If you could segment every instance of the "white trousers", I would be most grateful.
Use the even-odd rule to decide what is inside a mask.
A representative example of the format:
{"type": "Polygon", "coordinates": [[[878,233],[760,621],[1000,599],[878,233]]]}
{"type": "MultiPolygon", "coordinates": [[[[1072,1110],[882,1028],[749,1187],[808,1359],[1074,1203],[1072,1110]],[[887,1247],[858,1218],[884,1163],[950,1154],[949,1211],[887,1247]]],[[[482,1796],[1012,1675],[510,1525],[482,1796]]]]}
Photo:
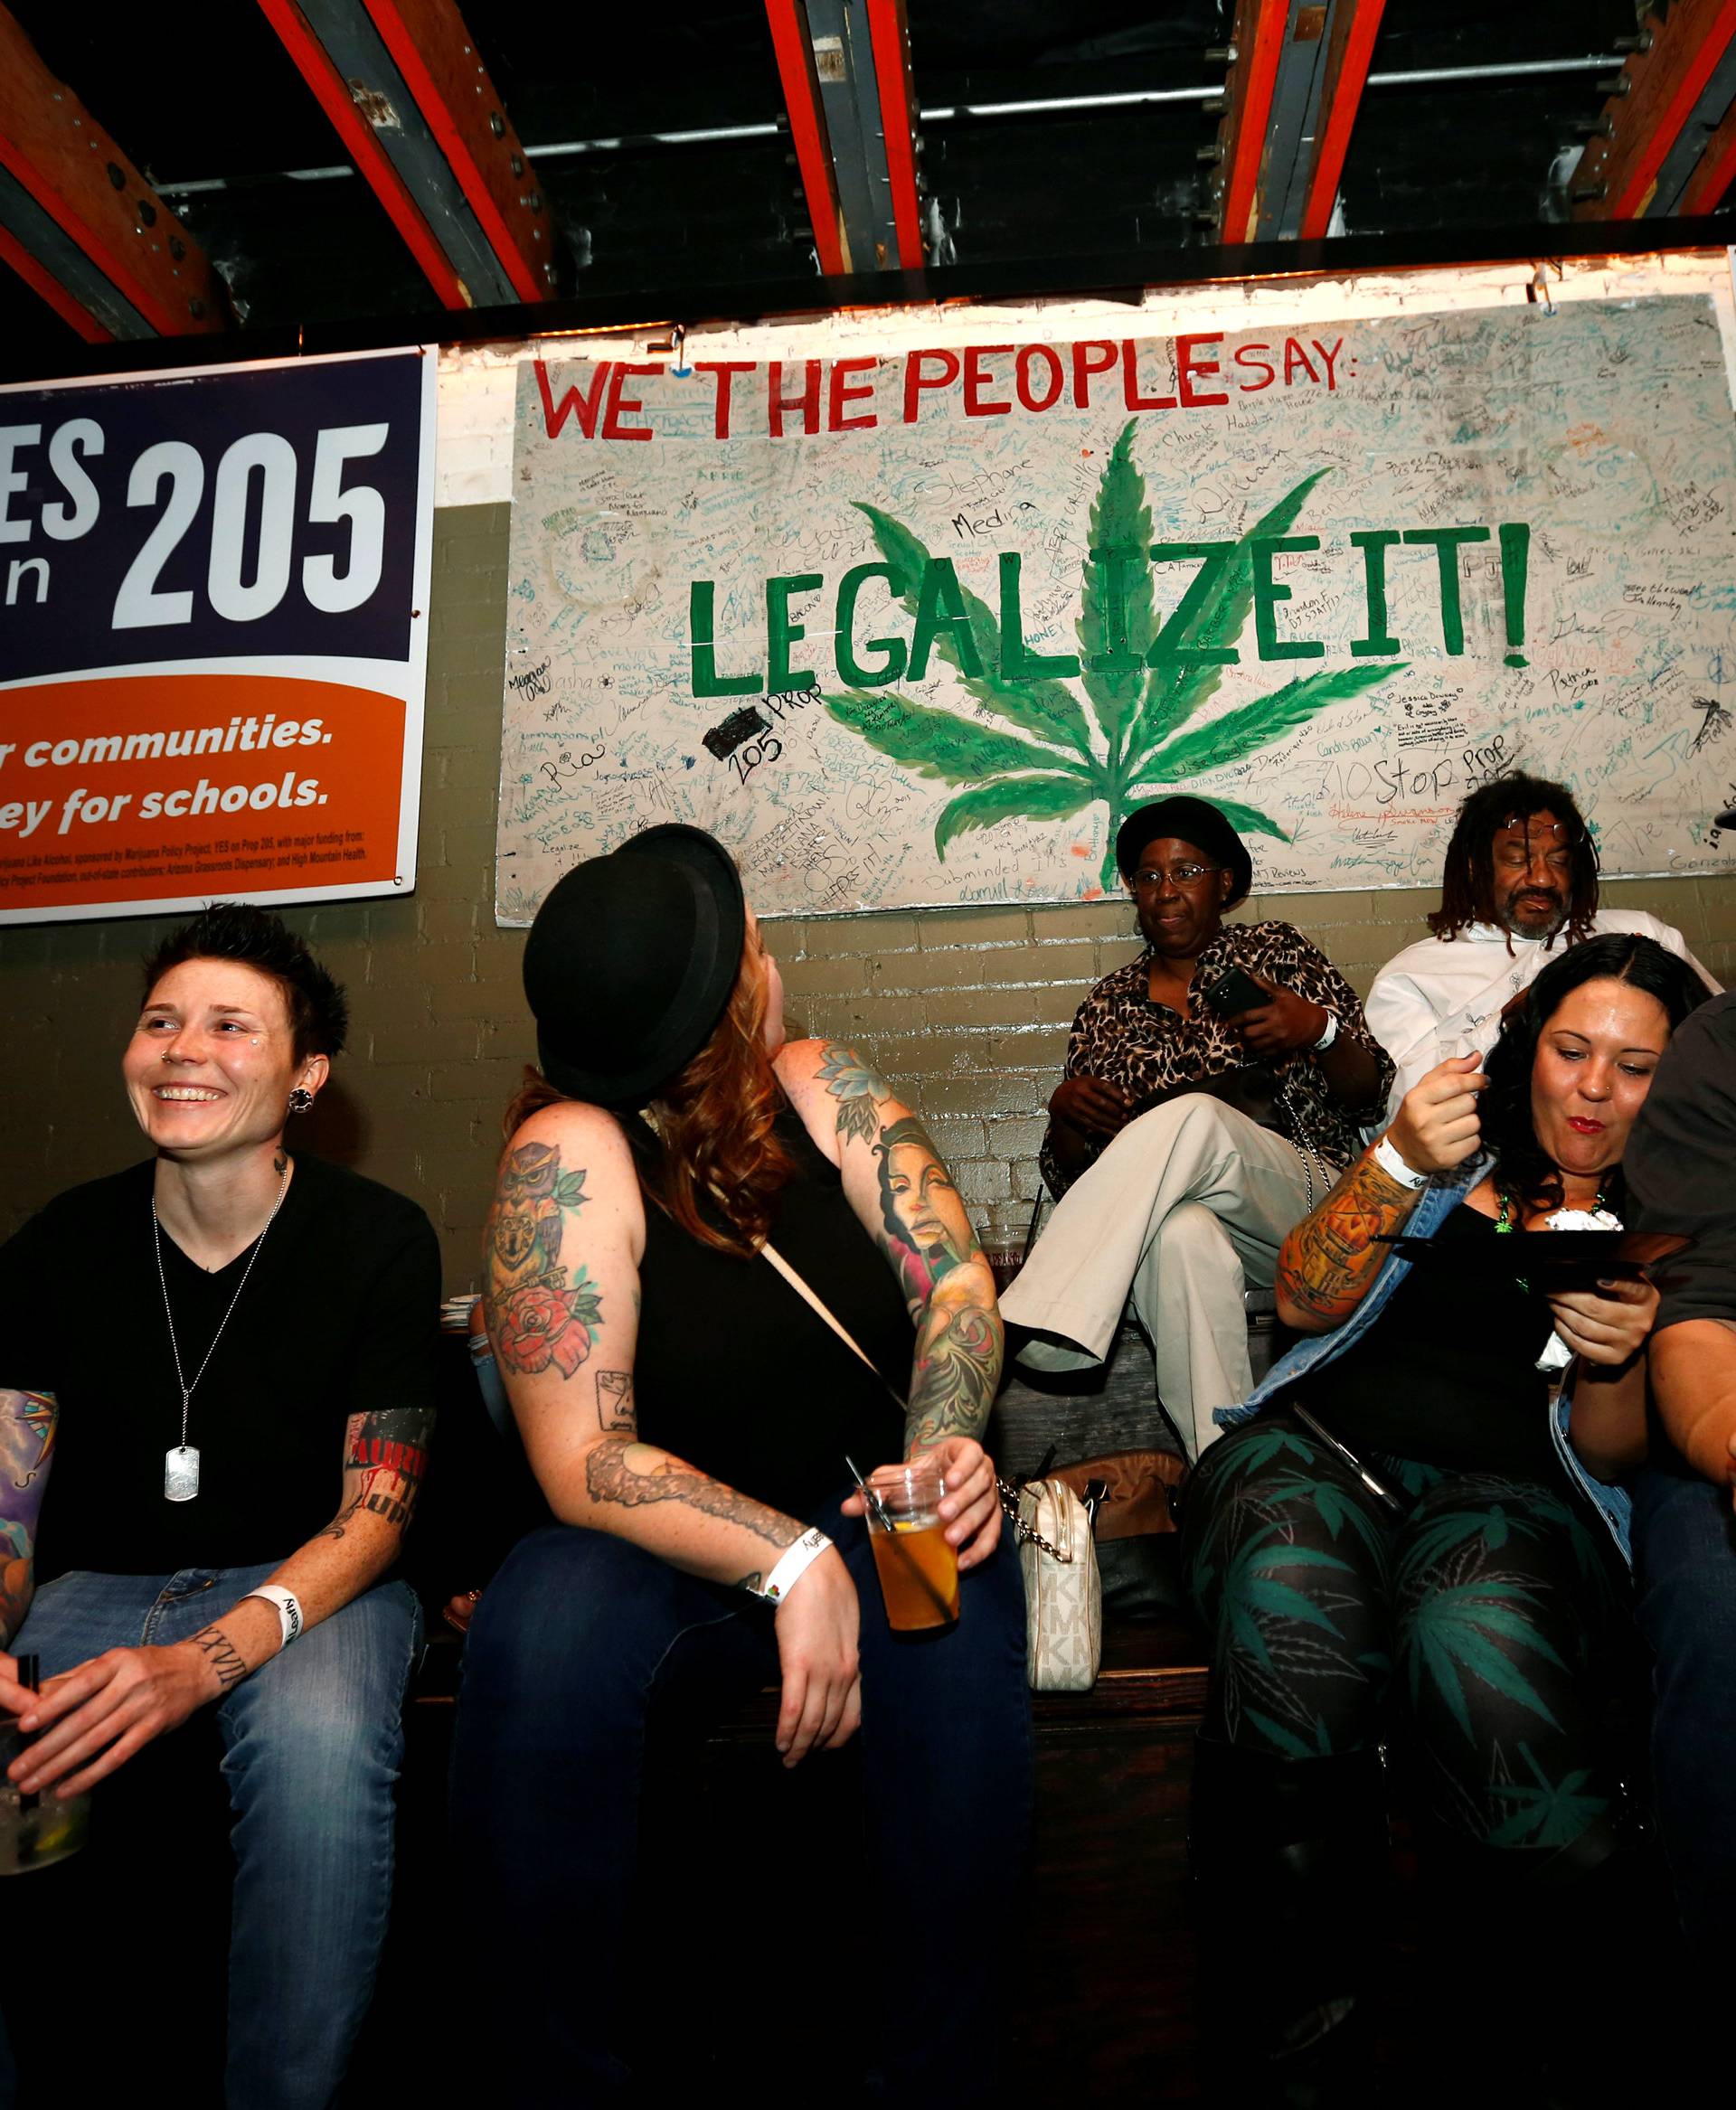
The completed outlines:
{"type": "MultiPolygon", "coordinates": [[[[1128,1296],[1155,1346],[1157,1390],[1193,1459],[1220,1433],[1212,1414],[1243,1399],[1252,1388],[1242,1291],[1272,1285],[1282,1239],[1309,1210],[1309,1163],[1293,1144],[1210,1096],[1190,1094],[1149,1111],[1128,1125],[1060,1201],[999,1307],[1008,1321],[1054,1339],[1032,1341],[1018,1360],[1041,1370],[1080,1369],[1101,1361],[1109,1351],[1128,1296]]],[[[1322,1173],[1316,1163],[1313,1201],[1323,1200],[1322,1173]]]]}

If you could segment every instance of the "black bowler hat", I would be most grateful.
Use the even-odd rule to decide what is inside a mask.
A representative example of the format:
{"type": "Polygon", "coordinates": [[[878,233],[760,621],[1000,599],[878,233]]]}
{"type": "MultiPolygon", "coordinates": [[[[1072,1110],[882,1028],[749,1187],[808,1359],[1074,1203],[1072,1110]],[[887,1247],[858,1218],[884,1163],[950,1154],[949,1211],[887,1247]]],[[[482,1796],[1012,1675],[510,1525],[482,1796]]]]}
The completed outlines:
{"type": "Polygon", "coordinates": [[[1193,843],[1231,871],[1233,884],[1223,908],[1233,908],[1248,896],[1252,882],[1251,858],[1240,834],[1219,809],[1203,799],[1180,794],[1147,805],[1132,813],[1118,830],[1116,844],[1117,865],[1124,880],[1130,880],[1146,845],[1155,839],[1171,838],[1193,843]]]}
{"type": "Polygon", "coordinates": [[[744,893],[733,860],[710,834],[672,823],[644,831],[609,854],[587,860],[564,875],[548,893],[535,917],[524,955],[524,986],[537,1024],[539,1061],[546,1078],[567,1095],[607,1107],[637,1107],[679,1073],[709,1039],[724,1011],[740,971],[745,931],[744,893]]]}

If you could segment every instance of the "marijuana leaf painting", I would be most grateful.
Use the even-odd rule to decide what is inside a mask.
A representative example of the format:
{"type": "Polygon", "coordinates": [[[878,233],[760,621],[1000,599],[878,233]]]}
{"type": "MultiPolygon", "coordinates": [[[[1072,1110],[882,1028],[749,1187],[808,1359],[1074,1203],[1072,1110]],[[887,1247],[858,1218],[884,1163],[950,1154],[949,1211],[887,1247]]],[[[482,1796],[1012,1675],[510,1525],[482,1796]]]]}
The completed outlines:
{"type": "MultiPolygon", "coordinates": [[[[1151,585],[1152,524],[1144,479],[1131,455],[1136,421],[1128,420],[1109,455],[1093,503],[1077,633],[1084,706],[1065,682],[1046,674],[1014,680],[1005,673],[1002,622],[963,586],[934,631],[934,648],[954,669],[982,715],[968,717],[885,690],[846,689],[824,694],[829,714],[910,772],[964,787],[942,808],[934,826],[939,857],[959,835],[1014,819],[1062,819],[1103,801],[1108,809],[1107,847],[1099,877],[1104,890],[1115,886],[1115,837],[1128,812],[1146,799],[1240,762],[1326,710],[1387,680],[1407,663],[1390,660],[1306,675],[1205,722],[1194,722],[1214,695],[1255,603],[1256,560],[1271,555],[1255,545],[1288,535],[1324,469],[1303,479],[1199,574],[1167,622],[1158,626],[1151,585]]],[[[941,570],[912,532],[880,508],[859,501],[903,607],[933,623],[941,570]]],[[[1276,820],[1249,805],[1207,794],[1238,830],[1288,840],[1276,820]]],[[[1003,580],[1016,574],[1018,557],[1002,556],[1003,580]]],[[[1261,608],[1257,623],[1265,645],[1270,610],[1261,608]]]]}

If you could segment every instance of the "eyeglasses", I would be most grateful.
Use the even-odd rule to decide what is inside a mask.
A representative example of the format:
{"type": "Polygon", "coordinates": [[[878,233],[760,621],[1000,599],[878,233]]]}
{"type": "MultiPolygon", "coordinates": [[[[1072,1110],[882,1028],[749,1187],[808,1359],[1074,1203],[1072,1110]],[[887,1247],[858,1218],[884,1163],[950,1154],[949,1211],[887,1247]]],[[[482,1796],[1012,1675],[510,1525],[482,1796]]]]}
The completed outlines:
{"type": "Polygon", "coordinates": [[[1552,818],[1546,820],[1537,815],[1510,815],[1504,819],[1497,833],[1515,834],[1523,839],[1493,845],[1493,862],[1498,868],[1511,871],[1524,871],[1542,852],[1546,866],[1552,871],[1563,873],[1571,871],[1582,836],[1580,831],[1552,818]]]}
{"type": "Polygon", "coordinates": [[[1166,872],[1161,868],[1145,868],[1136,872],[1128,883],[1137,893],[1156,890],[1167,881],[1176,887],[1184,889],[1198,883],[1202,880],[1220,871],[1224,868],[1189,862],[1174,865],[1166,872]]]}

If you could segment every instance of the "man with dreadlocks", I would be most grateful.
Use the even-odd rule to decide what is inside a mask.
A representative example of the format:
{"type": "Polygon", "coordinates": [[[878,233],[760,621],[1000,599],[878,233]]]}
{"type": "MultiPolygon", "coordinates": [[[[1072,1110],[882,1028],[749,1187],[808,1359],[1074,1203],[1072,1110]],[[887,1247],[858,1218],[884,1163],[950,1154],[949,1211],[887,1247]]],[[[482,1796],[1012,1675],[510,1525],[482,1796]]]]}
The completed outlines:
{"type": "Polygon", "coordinates": [[[1383,1121],[1392,1120],[1407,1091],[1440,1061],[1452,1055],[1488,1050],[1495,1039],[1503,1012],[1559,951],[1599,934],[1636,934],[1649,937],[1694,966],[1713,990],[1719,986],[1689,953],[1679,932],[1645,911],[1599,909],[1597,847],[1571,793],[1564,786],[1514,771],[1492,779],[1463,801],[1447,852],[1440,907],[1426,918],[1431,936],[1403,949],[1382,967],[1363,1006],[1368,1025],[1398,1065],[1383,1121]]]}

